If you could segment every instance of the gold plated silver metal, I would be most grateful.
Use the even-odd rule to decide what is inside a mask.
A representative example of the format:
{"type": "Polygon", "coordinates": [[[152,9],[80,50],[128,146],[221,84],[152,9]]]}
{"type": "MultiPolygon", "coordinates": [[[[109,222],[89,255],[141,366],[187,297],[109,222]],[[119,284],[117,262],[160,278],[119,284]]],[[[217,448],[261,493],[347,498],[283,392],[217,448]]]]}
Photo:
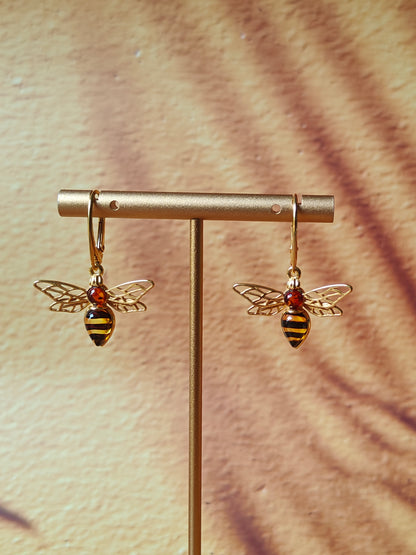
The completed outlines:
{"type": "Polygon", "coordinates": [[[121,284],[108,289],[103,282],[103,270],[102,261],[104,249],[105,219],[100,217],[98,224],[97,241],[94,237],[93,224],[93,208],[100,191],[93,190],[89,194],[87,214],[89,248],[91,261],[89,287],[87,289],[68,283],[55,280],[37,280],[34,284],[35,288],[53,300],[49,308],[53,312],[75,313],[87,308],[84,317],[84,323],[91,340],[98,346],[105,345],[113,333],[115,325],[115,318],[112,308],[122,313],[146,311],[146,305],[139,299],[155,285],[152,280],[137,280],[121,284]]]}
{"type": "Polygon", "coordinates": [[[283,292],[266,286],[249,283],[237,283],[232,287],[236,292],[248,300],[251,305],[247,312],[251,315],[273,316],[284,310],[281,320],[282,330],[292,347],[297,348],[304,342],[310,331],[310,318],[307,312],[320,317],[341,316],[343,311],[335,304],[352,291],[352,286],[345,284],[337,284],[320,287],[305,293],[300,286],[301,271],[297,265],[297,236],[298,206],[297,195],[293,194],[292,199],[292,212],[290,258],[290,265],[288,271],[287,289],[283,292]]]}
{"type": "Polygon", "coordinates": [[[105,224],[105,219],[102,217],[99,218],[97,234],[97,241],[94,237],[93,220],[93,208],[100,194],[96,189],[89,192],[89,196],[87,212],[88,231],[90,255],[92,274],[95,269],[98,269],[102,262],[104,250],[105,224]]]}
{"type": "MultiPolygon", "coordinates": [[[[51,298],[54,302],[48,308],[53,312],[77,313],[87,307],[91,302],[88,297],[88,290],[81,287],[64,282],[52,280],[38,280],[34,282],[35,288],[51,298]]],[[[136,312],[141,312],[147,309],[146,305],[140,301],[141,297],[155,285],[151,280],[136,280],[115,286],[110,289],[105,288],[107,298],[106,303],[116,310],[121,313],[136,312]]]]}
{"type": "Polygon", "coordinates": [[[296,272],[297,266],[297,254],[298,250],[297,243],[297,222],[298,218],[297,213],[298,203],[296,193],[292,197],[292,212],[291,235],[290,260],[291,261],[290,272],[296,272]]]}

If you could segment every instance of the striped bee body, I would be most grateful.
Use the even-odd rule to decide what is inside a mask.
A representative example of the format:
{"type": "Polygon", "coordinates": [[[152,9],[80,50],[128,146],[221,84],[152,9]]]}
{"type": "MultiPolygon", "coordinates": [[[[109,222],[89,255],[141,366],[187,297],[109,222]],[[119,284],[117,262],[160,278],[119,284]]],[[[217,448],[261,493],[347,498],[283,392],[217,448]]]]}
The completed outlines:
{"type": "Polygon", "coordinates": [[[105,306],[92,306],[86,310],[84,318],[84,323],[87,331],[91,339],[95,344],[97,346],[102,346],[106,344],[113,332],[115,325],[115,319],[113,311],[109,307],[104,305],[105,306]]]}
{"type": "Polygon", "coordinates": [[[310,318],[306,311],[301,309],[297,310],[291,309],[284,312],[281,318],[282,331],[287,338],[291,346],[297,348],[304,342],[310,330],[310,318]]]}

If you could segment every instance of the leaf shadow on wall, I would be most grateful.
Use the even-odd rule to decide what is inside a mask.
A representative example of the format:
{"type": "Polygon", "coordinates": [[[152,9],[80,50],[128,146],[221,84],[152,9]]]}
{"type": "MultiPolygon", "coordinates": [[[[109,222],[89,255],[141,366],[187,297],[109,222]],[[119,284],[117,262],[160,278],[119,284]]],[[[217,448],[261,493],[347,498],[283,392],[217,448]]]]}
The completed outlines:
{"type": "Polygon", "coordinates": [[[4,506],[0,506],[0,519],[1,519],[11,524],[13,524],[21,528],[28,530],[33,530],[32,524],[26,519],[17,513],[5,508],[4,506]]]}

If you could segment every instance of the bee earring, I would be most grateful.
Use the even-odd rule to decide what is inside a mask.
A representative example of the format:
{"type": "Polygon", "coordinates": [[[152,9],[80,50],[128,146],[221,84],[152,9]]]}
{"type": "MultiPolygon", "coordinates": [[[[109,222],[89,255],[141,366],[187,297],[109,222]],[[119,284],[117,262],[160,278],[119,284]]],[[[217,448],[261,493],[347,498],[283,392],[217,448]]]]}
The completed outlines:
{"type": "Polygon", "coordinates": [[[304,342],[310,330],[310,318],[308,312],[319,317],[336,316],[342,316],[342,310],[335,304],[352,291],[352,286],[345,284],[338,284],[325,286],[314,289],[306,293],[300,286],[301,271],[297,266],[297,210],[298,206],[297,195],[292,195],[292,207],[293,213],[291,231],[290,266],[288,270],[288,277],[287,288],[284,293],[265,286],[246,283],[233,285],[233,289],[248,300],[251,304],[247,314],[254,315],[272,316],[284,310],[281,319],[282,330],[292,347],[297,348],[304,342]]]}
{"type": "Polygon", "coordinates": [[[90,257],[91,261],[89,288],[86,290],[75,285],[59,281],[39,280],[34,283],[34,287],[49,297],[54,301],[49,308],[52,312],[64,312],[71,313],[78,312],[87,307],[84,318],[85,326],[90,337],[97,347],[105,345],[113,333],[115,325],[115,318],[112,308],[123,313],[145,311],[146,307],[139,299],[155,285],[151,280],[138,280],[120,284],[108,290],[103,282],[103,276],[104,270],[102,264],[104,248],[105,222],[104,218],[99,219],[97,235],[97,243],[94,238],[93,221],[93,206],[99,195],[99,191],[90,191],[88,207],[88,230],[90,257]]]}

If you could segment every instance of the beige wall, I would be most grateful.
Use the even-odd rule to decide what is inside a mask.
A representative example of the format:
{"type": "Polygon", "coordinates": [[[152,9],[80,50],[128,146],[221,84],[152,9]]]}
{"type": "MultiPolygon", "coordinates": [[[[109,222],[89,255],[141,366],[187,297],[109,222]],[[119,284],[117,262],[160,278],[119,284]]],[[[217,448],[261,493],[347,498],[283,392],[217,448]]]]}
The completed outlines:
{"type": "Polygon", "coordinates": [[[335,194],[336,223],[299,225],[299,260],[305,289],[345,281],[356,289],[343,302],[343,319],[313,319],[311,335],[298,352],[291,349],[281,333],[278,319],[247,317],[245,303],[230,288],[235,281],[251,281],[283,289],[289,260],[289,224],[205,222],[205,284],[203,553],[212,555],[411,554],[416,553],[415,358],[415,149],[416,145],[415,4],[411,2],[314,1],[91,1],[27,0],[1,3],[1,216],[2,322],[0,403],[0,553],[5,554],[186,554],[187,546],[188,224],[180,221],[107,221],[106,284],[150,277],[157,285],[146,297],[147,313],[117,316],[117,330],[104,349],[93,347],[83,327],[82,316],[49,313],[47,300],[30,286],[36,278],[55,279],[87,286],[89,265],[86,220],[58,217],[55,198],[60,187],[164,191],[335,194]]]}

